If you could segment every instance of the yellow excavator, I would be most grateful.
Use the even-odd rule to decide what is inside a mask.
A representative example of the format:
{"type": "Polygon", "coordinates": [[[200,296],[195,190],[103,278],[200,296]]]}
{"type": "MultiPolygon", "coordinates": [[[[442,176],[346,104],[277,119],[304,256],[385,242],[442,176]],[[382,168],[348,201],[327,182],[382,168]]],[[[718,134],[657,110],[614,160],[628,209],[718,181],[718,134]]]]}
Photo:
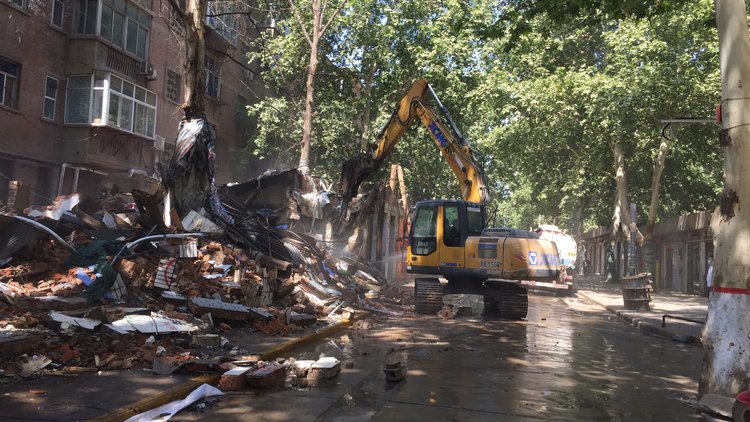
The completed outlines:
{"type": "Polygon", "coordinates": [[[395,111],[378,136],[378,141],[357,157],[344,163],[340,187],[345,205],[356,195],[359,185],[381,166],[402,136],[418,119],[431,136],[438,149],[459,181],[461,200],[429,200],[419,202],[413,207],[406,260],[407,272],[427,276],[415,278],[415,311],[424,314],[437,313],[443,306],[443,294],[480,294],[484,296],[485,312],[507,319],[521,319],[526,317],[528,306],[527,291],[522,281],[554,281],[560,277],[561,264],[556,246],[553,242],[540,239],[536,233],[519,229],[486,227],[486,206],[491,202],[484,173],[474,157],[473,151],[427,81],[423,79],[415,82],[398,104],[395,111]],[[429,99],[433,100],[437,110],[429,103],[429,99]],[[446,279],[447,283],[441,283],[440,278],[446,279]]]}

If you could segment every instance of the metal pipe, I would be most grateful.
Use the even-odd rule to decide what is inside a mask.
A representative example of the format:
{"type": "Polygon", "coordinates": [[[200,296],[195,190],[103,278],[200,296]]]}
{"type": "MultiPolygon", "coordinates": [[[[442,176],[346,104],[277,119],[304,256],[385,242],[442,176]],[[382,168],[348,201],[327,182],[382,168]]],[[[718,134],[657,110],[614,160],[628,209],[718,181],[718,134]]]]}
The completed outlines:
{"type": "Polygon", "coordinates": [[[61,171],[58,186],[57,196],[59,196],[62,194],[62,190],[64,185],[64,181],[66,170],[66,168],[70,167],[70,164],[64,162],[61,166],[61,171]]]}
{"type": "Polygon", "coordinates": [[[47,227],[33,220],[21,216],[13,215],[14,218],[29,224],[43,231],[51,236],[63,245],[65,246],[73,252],[77,250],[53,231],[47,227]]]}
{"type": "Polygon", "coordinates": [[[662,318],[662,327],[664,328],[666,325],[666,318],[670,318],[675,319],[701,324],[705,324],[705,321],[701,320],[697,320],[684,317],[669,315],[665,314],[662,318]]]}
{"type": "Polygon", "coordinates": [[[79,178],[80,173],[80,169],[79,167],[75,167],[74,178],[72,190],[72,192],[76,192],[77,191],[79,178]]]}

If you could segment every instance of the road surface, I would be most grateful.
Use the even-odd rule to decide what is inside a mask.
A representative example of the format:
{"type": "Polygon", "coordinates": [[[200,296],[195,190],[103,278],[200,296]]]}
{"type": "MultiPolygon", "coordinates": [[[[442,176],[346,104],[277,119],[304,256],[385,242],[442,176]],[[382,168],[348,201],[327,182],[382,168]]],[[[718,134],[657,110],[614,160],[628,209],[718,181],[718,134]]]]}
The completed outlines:
{"type": "Polygon", "coordinates": [[[218,405],[201,413],[183,411],[173,419],[183,421],[209,420],[382,421],[668,421],[699,420],[698,414],[678,401],[677,396],[695,397],[703,351],[701,347],[673,342],[665,338],[648,336],[621,322],[600,308],[578,300],[531,295],[528,320],[514,322],[467,316],[446,320],[437,317],[393,318],[358,322],[355,328],[339,337],[324,342],[300,354],[297,358],[338,357],[343,363],[342,373],[328,385],[263,393],[242,391],[223,396],[218,405]],[[408,366],[407,380],[394,384],[386,383],[383,368],[386,361],[400,360],[408,366]]]}

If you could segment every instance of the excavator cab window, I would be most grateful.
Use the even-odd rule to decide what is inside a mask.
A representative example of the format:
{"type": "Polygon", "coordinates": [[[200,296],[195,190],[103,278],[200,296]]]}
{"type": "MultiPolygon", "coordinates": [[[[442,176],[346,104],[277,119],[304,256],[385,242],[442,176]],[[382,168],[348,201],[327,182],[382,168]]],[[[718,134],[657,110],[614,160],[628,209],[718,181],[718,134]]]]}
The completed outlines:
{"type": "Polygon", "coordinates": [[[413,229],[410,238],[411,251],[415,255],[429,255],[437,249],[436,238],[437,219],[438,211],[437,206],[423,206],[416,209],[416,216],[412,225],[413,229]]]}
{"type": "Polygon", "coordinates": [[[457,205],[444,205],[444,245],[453,247],[460,246],[461,240],[461,235],[459,227],[459,210],[457,205]]]}
{"type": "Polygon", "coordinates": [[[481,235],[482,231],[485,227],[483,214],[481,208],[476,206],[467,206],[467,232],[469,236],[477,236],[481,235]]]}

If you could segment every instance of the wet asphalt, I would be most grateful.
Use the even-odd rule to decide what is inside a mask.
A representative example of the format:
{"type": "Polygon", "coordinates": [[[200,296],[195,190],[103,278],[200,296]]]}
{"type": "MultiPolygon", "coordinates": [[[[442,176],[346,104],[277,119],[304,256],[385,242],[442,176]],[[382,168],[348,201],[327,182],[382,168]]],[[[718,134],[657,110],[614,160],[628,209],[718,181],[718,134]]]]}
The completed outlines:
{"type": "Polygon", "coordinates": [[[357,322],[353,329],[338,337],[324,341],[297,355],[301,360],[333,355],[342,361],[342,372],[334,379],[320,385],[266,392],[248,391],[227,393],[216,405],[201,412],[185,410],[173,417],[173,421],[370,421],[672,421],[699,420],[699,415],[678,400],[678,396],[695,397],[703,352],[701,347],[645,334],[621,322],[601,308],[575,298],[566,299],[531,295],[529,302],[529,316],[524,322],[487,319],[480,316],[460,316],[454,319],[434,317],[383,317],[357,322]],[[399,361],[408,367],[406,380],[387,384],[383,370],[385,363],[399,361]]]}

